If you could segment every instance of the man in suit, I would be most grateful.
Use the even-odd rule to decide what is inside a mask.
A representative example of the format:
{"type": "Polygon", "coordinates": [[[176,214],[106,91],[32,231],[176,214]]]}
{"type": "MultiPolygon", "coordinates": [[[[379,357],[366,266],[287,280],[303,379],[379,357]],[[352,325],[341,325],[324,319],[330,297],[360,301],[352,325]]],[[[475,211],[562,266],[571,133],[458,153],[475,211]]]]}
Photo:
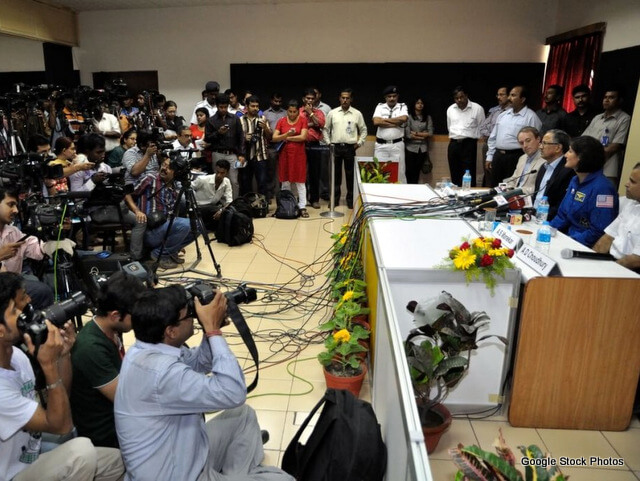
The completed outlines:
{"type": "Polygon", "coordinates": [[[565,167],[566,160],[564,154],[569,150],[570,138],[566,132],[556,129],[551,129],[543,137],[540,147],[542,157],[546,162],[538,172],[535,185],[535,191],[537,191],[534,201],[534,207],[537,208],[543,196],[547,197],[549,204],[549,210],[548,221],[554,218],[565,195],[569,182],[575,174],[574,170],[565,167]]]}
{"type": "Polygon", "coordinates": [[[505,179],[508,189],[521,188],[525,194],[530,195],[535,191],[536,172],[539,172],[545,162],[541,155],[540,147],[541,139],[538,129],[526,126],[522,128],[518,134],[518,141],[525,153],[519,159],[515,170],[510,178],[505,179]]]}

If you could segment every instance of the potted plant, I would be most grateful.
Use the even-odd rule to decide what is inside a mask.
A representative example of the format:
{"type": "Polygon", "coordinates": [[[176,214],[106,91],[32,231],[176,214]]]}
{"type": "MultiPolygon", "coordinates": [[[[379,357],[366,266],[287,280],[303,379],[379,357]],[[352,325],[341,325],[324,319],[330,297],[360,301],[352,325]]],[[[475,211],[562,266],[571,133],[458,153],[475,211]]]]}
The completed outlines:
{"type": "MultiPolygon", "coordinates": [[[[462,380],[468,369],[471,352],[477,348],[477,342],[494,336],[488,335],[477,339],[478,329],[489,324],[489,316],[484,312],[470,312],[447,292],[443,291],[437,298],[421,303],[410,301],[406,308],[414,314],[414,322],[417,328],[411,331],[405,342],[405,351],[418,410],[424,433],[428,452],[433,452],[441,436],[451,423],[451,415],[442,403],[450,390],[462,380]]],[[[506,343],[506,339],[495,336],[499,338],[506,343]]]]}
{"type": "Polygon", "coordinates": [[[366,366],[358,354],[368,351],[358,341],[368,338],[369,334],[365,329],[357,325],[351,330],[341,329],[329,335],[324,342],[326,350],[318,355],[318,359],[324,367],[324,374],[326,382],[328,388],[341,389],[347,389],[358,397],[366,371],[366,366]]]}
{"type": "MultiPolygon", "coordinates": [[[[531,480],[535,479],[541,481],[564,481],[569,478],[563,475],[558,466],[542,462],[530,462],[525,467],[525,476],[515,468],[516,459],[512,451],[506,444],[500,428],[499,436],[493,444],[497,453],[486,451],[475,445],[465,447],[460,443],[457,448],[448,449],[455,464],[460,468],[455,477],[455,481],[497,481],[501,480],[518,481],[531,480]]],[[[535,445],[527,446],[518,446],[524,458],[539,460],[550,457],[535,445]]]]}
{"type": "Polygon", "coordinates": [[[375,156],[372,161],[360,163],[360,175],[363,183],[391,183],[391,170],[392,162],[386,162],[380,163],[375,156]]]}

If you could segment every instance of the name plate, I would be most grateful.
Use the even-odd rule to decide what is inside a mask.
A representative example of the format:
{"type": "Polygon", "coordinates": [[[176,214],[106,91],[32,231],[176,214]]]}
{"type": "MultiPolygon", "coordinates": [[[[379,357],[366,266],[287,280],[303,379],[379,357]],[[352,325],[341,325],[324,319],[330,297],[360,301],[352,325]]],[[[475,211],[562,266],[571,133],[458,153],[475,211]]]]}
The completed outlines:
{"type": "Polygon", "coordinates": [[[502,246],[515,250],[516,250],[521,241],[521,237],[512,231],[507,228],[507,225],[500,224],[493,230],[492,235],[502,241],[502,246]]]}
{"type": "Polygon", "coordinates": [[[543,276],[549,276],[551,272],[556,266],[556,262],[547,255],[528,245],[524,244],[516,254],[515,257],[539,274],[543,276]]]}

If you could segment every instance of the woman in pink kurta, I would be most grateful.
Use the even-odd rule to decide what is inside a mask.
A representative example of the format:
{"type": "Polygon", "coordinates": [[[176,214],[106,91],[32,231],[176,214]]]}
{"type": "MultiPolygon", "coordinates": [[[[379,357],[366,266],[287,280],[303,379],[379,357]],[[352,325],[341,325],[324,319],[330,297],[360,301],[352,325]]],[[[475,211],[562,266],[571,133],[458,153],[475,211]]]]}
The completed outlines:
{"type": "Polygon", "coordinates": [[[291,190],[291,184],[296,186],[301,217],[309,217],[306,207],[306,163],[305,142],[307,137],[308,125],[306,119],[299,115],[299,103],[295,99],[288,102],[287,115],[278,121],[272,138],[274,142],[284,141],[284,146],[280,151],[278,160],[279,178],[282,190],[291,190]]]}

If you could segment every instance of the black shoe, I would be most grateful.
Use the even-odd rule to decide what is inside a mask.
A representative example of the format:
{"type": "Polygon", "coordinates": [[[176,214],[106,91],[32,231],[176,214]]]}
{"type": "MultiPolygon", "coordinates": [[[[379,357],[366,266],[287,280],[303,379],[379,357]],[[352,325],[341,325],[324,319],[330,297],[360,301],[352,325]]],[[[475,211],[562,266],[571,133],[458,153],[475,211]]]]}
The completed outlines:
{"type": "Polygon", "coordinates": [[[262,444],[264,445],[269,441],[270,437],[269,432],[266,430],[261,430],[261,434],[262,444]]]}

